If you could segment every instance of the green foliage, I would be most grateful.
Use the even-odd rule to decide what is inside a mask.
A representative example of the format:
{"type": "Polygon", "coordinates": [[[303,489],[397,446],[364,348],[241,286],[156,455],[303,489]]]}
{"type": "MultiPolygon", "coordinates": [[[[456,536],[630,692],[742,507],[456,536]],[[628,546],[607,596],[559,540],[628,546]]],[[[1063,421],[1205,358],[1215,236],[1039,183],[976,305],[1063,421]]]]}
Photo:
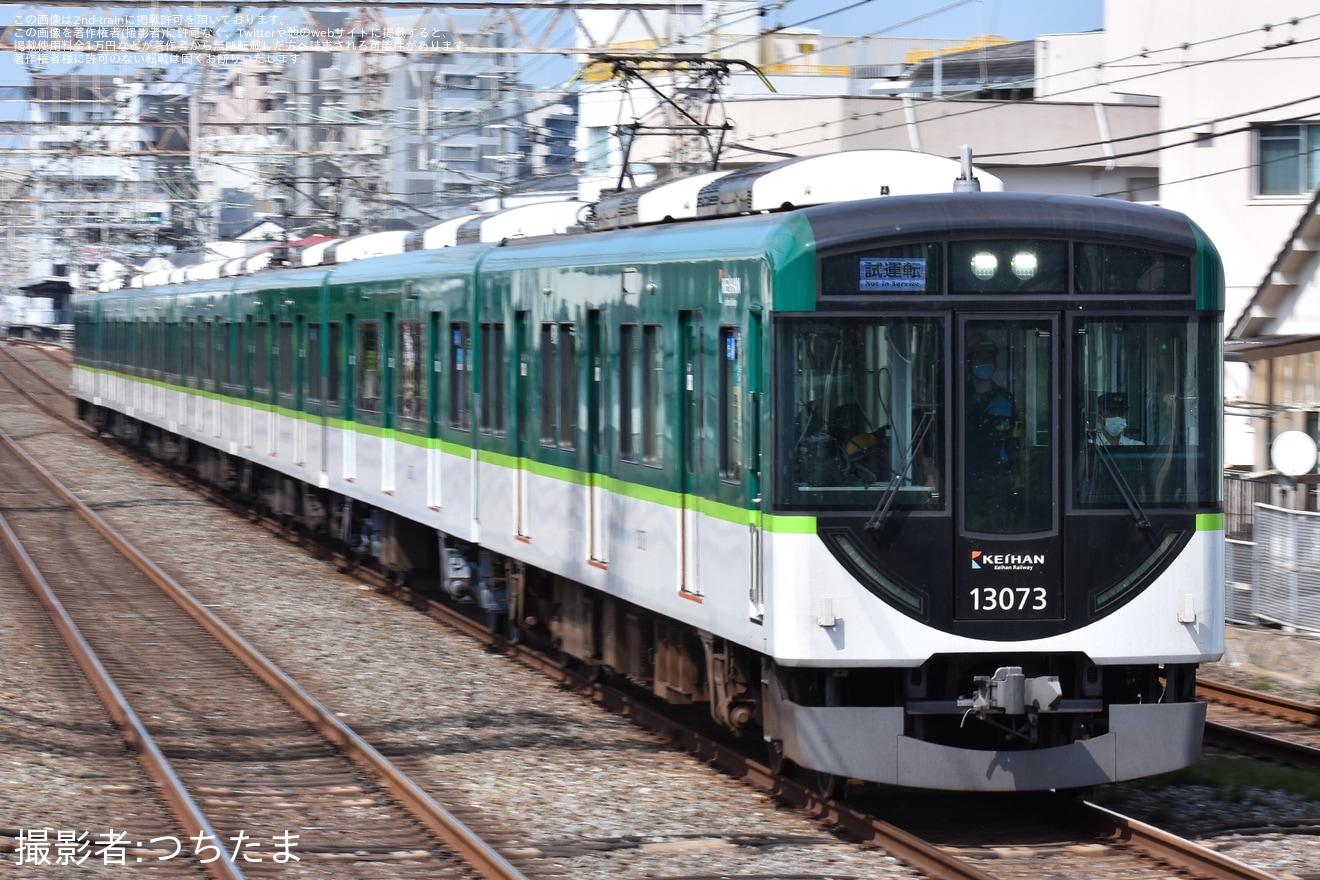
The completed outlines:
{"type": "Polygon", "coordinates": [[[1273,679],[1267,676],[1260,676],[1249,682],[1246,686],[1248,689],[1258,691],[1271,691],[1275,689],[1276,685],[1273,679]]]}
{"type": "Polygon", "coordinates": [[[1261,791],[1282,791],[1313,801],[1320,801],[1320,773],[1237,757],[1217,756],[1204,759],[1190,767],[1149,780],[1152,785],[1184,784],[1204,786],[1214,789],[1220,797],[1233,803],[1258,802],[1262,799],[1261,791]]]}

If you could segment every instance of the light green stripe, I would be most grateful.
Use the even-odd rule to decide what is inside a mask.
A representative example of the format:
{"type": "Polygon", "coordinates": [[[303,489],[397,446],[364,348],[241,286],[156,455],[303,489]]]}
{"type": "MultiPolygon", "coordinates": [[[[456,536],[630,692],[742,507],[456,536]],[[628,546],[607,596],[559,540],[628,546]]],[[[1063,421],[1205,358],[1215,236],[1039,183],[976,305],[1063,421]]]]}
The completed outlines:
{"type": "MultiPolygon", "coordinates": [[[[759,524],[764,531],[786,534],[816,534],[816,517],[808,515],[772,515],[703,497],[643,485],[603,475],[595,475],[595,484],[616,495],[676,509],[693,509],[705,516],[740,525],[759,524]]],[[[375,437],[386,437],[418,447],[438,449],[445,453],[465,457],[471,455],[471,447],[459,442],[432,438],[330,417],[323,419],[330,428],[375,437]]],[[[577,485],[586,485],[593,479],[590,474],[561,466],[508,455],[490,450],[480,450],[477,457],[481,462],[508,469],[524,469],[539,476],[577,485]]],[[[98,368],[80,367],[88,371],[121,377],[132,382],[145,382],[189,394],[268,412],[273,410],[284,416],[318,424],[322,421],[321,415],[291,410],[267,403],[255,402],[221,393],[189,388],[98,368]]],[[[1223,517],[1221,513],[1218,528],[1223,529],[1223,517]]]]}
{"type": "Polygon", "coordinates": [[[1197,514],[1196,519],[1196,531],[1225,531],[1225,513],[1213,513],[1211,514],[1197,514]]]}

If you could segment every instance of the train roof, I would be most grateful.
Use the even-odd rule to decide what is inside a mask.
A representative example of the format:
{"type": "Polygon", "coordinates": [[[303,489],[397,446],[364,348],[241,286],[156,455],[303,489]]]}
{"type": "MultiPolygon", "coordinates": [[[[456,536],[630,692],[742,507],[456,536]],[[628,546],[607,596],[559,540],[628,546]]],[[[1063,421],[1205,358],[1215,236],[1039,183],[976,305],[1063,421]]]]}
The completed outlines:
{"type": "Polygon", "coordinates": [[[964,237],[975,238],[1027,235],[1060,238],[1074,237],[1155,246],[1167,250],[1195,251],[1197,244],[1193,223],[1183,214],[1166,209],[1106,198],[1039,193],[985,192],[901,196],[808,207],[800,211],[811,225],[818,251],[832,250],[881,235],[908,239],[964,237]]]}

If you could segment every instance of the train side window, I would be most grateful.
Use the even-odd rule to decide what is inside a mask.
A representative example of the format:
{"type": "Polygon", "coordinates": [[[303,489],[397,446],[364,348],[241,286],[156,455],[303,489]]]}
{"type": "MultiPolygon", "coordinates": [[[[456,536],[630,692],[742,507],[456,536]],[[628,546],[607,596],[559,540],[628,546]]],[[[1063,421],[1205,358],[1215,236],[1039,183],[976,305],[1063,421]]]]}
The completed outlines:
{"type": "Polygon", "coordinates": [[[293,392],[295,346],[294,341],[294,325],[290,322],[280,322],[279,327],[278,360],[278,392],[282,395],[292,396],[293,392]]]}
{"type": "Polygon", "coordinates": [[[540,350],[541,412],[540,441],[542,445],[570,450],[574,448],[576,436],[577,382],[575,340],[575,328],[573,324],[542,323],[541,328],[540,350]]]}
{"type": "Polygon", "coordinates": [[[417,421],[425,419],[427,411],[427,397],[424,368],[426,353],[425,325],[419,321],[404,321],[400,323],[399,338],[398,393],[397,412],[402,419],[417,421]]]}
{"type": "Polygon", "coordinates": [[[721,478],[730,481],[741,480],[743,464],[742,444],[742,370],[739,329],[732,327],[724,327],[720,329],[719,426],[719,465],[721,478]]]}
{"type": "Polygon", "coordinates": [[[482,368],[479,380],[481,384],[481,425],[484,432],[502,437],[505,432],[505,408],[504,404],[505,386],[505,328],[503,323],[485,323],[481,325],[482,340],[482,368]]]}
{"type": "Polygon", "coordinates": [[[662,325],[646,325],[643,329],[643,345],[642,358],[645,375],[643,390],[643,461],[650,465],[658,465],[662,462],[665,435],[667,428],[664,409],[665,374],[662,325]]]}
{"type": "Polygon", "coordinates": [[[356,406],[359,411],[377,413],[381,411],[381,377],[380,366],[381,354],[380,323],[376,321],[364,321],[359,324],[357,338],[356,406]]]}
{"type": "Polygon", "coordinates": [[[188,321],[183,325],[182,356],[183,360],[182,367],[183,376],[188,380],[196,380],[195,350],[196,322],[188,321]]]}
{"type": "Polygon", "coordinates": [[[450,423],[454,428],[467,429],[471,427],[471,378],[469,370],[470,350],[470,339],[469,324],[465,322],[452,322],[450,337],[450,423]]]}
{"type": "Polygon", "coordinates": [[[641,408],[641,377],[642,363],[640,346],[641,334],[638,325],[626,324],[620,326],[620,348],[619,352],[620,374],[620,458],[625,461],[635,462],[640,460],[642,427],[641,408]]]}

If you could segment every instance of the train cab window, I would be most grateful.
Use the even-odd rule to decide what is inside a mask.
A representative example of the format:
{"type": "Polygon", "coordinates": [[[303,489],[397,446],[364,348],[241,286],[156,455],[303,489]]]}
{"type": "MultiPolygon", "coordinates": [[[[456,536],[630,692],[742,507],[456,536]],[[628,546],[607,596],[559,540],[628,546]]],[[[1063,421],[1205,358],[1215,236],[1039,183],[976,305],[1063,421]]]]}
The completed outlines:
{"type": "Polygon", "coordinates": [[[1198,352],[1213,351],[1219,342],[1215,325],[1182,319],[1126,317],[1087,320],[1076,327],[1077,378],[1073,451],[1074,503],[1081,508],[1129,509],[1130,500],[1142,507],[1180,507],[1217,502],[1222,498],[1222,455],[1213,418],[1203,417],[1201,402],[1221,399],[1221,363],[1198,357],[1198,352]]]}
{"type": "Polygon", "coordinates": [[[873,510],[892,493],[891,508],[943,509],[947,497],[943,443],[945,335],[943,322],[935,318],[803,318],[779,320],[776,331],[776,347],[781,353],[775,378],[776,419],[785,428],[779,434],[773,492],[778,506],[787,509],[873,510]]]}
{"type": "Polygon", "coordinates": [[[569,450],[574,448],[576,439],[577,377],[575,339],[575,328],[573,324],[547,323],[541,324],[540,341],[540,439],[541,445],[569,450]]]}
{"type": "Polygon", "coordinates": [[[358,412],[381,413],[382,380],[381,365],[382,358],[380,321],[364,321],[358,324],[356,358],[356,405],[358,412]]]}
{"type": "Polygon", "coordinates": [[[1075,269],[1075,288],[1077,293],[1108,293],[1126,295],[1137,293],[1186,294],[1190,292],[1190,261],[1188,257],[1130,247],[1080,242],[1076,246],[1075,269]]]}
{"type": "Polygon", "coordinates": [[[481,324],[481,373],[479,377],[481,388],[481,427],[483,432],[497,436],[505,436],[505,326],[502,322],[481,324]]]}
{"type": "Polygon", "coordinates": [[[1068,243],[1063,241],[1041,240],[988,240],[984,241],[958,241],[950,243],[950,294],[985,294],[994,295],[1032,293],[1051,294],[1065,293],[1068,280],[1068,243]]]}
{"type": "Polygon", "coordinates": [[[453,322],[450,326],[450,423],[454,428],[467,429],[471,427],[471,385],[472,379],[470,370],[471,352],[470,330],[468,322],[453,322]]]}
{"type": "Polygon", "coordinates": [[[871,247],[866,250],[822,259],[822,293],[828,295],[863,295],[939,294],[942,288],[942,246],[937,243],[915,243],[888,247],[871,247]]]}
{"type": "Polygon", "coordinates": [[[402,321],[399,326],[398,361],[398,391],[397,412],[401,419],[415,422],[425,419],[427,412],[427,391],[424,367],[426,355],[426,344],[425,325],[419,321],[402,321]]]}
{"type": "Polygon", "coordinates": [[[743,369],[739,330],[733,327],[720,328],[719,408],[719,465],[721,478],[730,481],[741,480],[743,463],[742,443],[743,415],[742,403],[743,369]]]}

